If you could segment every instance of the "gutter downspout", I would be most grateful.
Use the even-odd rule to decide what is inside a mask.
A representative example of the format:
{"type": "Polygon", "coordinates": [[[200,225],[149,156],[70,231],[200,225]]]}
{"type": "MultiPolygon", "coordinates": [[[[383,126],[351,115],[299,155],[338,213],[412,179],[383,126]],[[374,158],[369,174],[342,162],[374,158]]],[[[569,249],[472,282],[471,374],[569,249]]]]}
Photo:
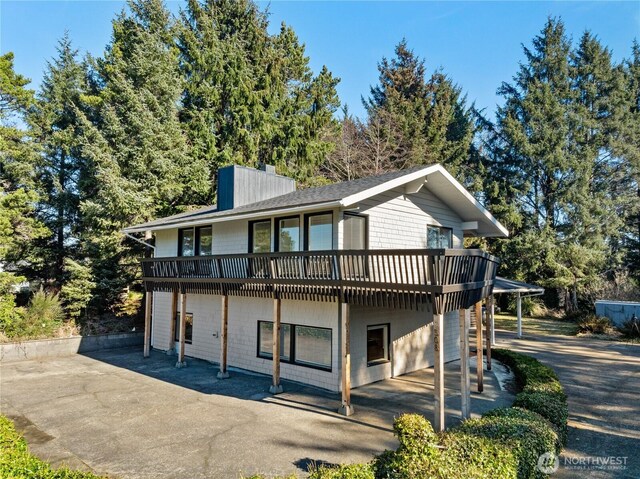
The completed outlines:
{"type": "MultiPolygon", "coordinates": [[[[155,246],[140,239],[128,233],[124,232],[123,233],[125,236],[151,249],[152,251],[152,256],[155,257],[156,250],[155,246]]],[[[155,342],[154,339],[154,334],[155,328],[151,326],[150,342],[152,348],[155,342]]],[[[155,293],[152,297],[152,312],[156,311],[156,296],[155,293]]],[[[145,233],[145,237],[150,236],[151,231],[145,233]]],[[[153,323],[153,316],[152,318],[152,325],[153,323]]]]}
{"type": "Polygon", "coordinates": [[[149,248],[151,248],[155,256],[156,247],[153,245],[133,236],[133,235],[130,234],[125,232],[124,235],[129,238],[149,248]]]}

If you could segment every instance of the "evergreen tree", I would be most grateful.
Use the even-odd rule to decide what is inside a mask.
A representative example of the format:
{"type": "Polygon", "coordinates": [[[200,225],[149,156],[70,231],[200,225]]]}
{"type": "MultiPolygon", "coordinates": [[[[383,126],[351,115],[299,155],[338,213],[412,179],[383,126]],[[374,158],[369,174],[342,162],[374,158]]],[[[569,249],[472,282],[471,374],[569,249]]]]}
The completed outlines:
{"type": "Polygon", "coordinates": [[[136,0],[129,3],[130,12],[123,12],[113,21],[113,35],[104,57],[95,61],[92,83],[97,88],[91,101],[96,107],[83,121],[82,152],[88,161],[90,172],[81,183],[82,242],[86,256],[91,258],[95,287],[94,303],[102,309],[117,302],[121,293],[139,274],[139,266],[134,258],[141,253],[138,243],[124,241],[121,229],[127,226],[177,212],[190,197],[202,195],[208,186],[206,176],[196,163],[191,162],[187,153],[187,146],[178,118],[178,107],[182,92],[182,79],[178,66],[178,53],[173,43],[174,23],[161,0],[136,0]]]}
{"type": "Polygon", "coordinates": [[[84,166],[78,139],[78,130],[80,123],[78,111],[82,106],[81,97],[86,91],[86,77],[84,65],[77,61],[77,50],[73,49],[68,33],[59,41],[57,57],[47,67],[36,105],[29,115],[29,121],[33,128],[36,140],[40,146],[41,156],[36,169],[42,197],[39,209],[39,215],[44,224],[51,230],[52,236],[40,245],[40,252],[45,260],[45,269],[38,273],[45,280],[52,279],[57,288],[61,287],[63,279],[63,266],[66,257],[74,257],[78,244],[79,204],[79,190],[78,186],[84,166]]]}
{"type": "Polygon", "coordinates": [[[385,125],[387,138],[396,138],[392,145],[390,160],[396,169],[410,165],[441,163],[466,183],[475,176],[469,160],[474,156],[473,136],[475,131],[471,108],[466,106],[466,99],[459,88],[440,69],[427,78],[424,62],[409,47],[404,39],[395,47],[395,57],[390,60],[385,58],[378,64],[379,84],[371,88],[369,99],[364,102],[367,109],[368,121],[375,131],[381,125],[385,125]]]}
{"type": "Polygon", "coordinates": [[[280,172],[305,181],[325,157],[331,147],[326,135],[335,125],[333,114],[339,105],[335,88],[338,82],[325,67],[315,78],[308,65],[309,61],[293,30],[283,24],[278,34],[269,34],[267,13],[263,12],[250,0],[206,0],[203,4],[196,0],[188,0],[187,9],[181,15],[182,28],[179,41],[182,68],[186,81],[182,119],[190,141],[192,161],[207,166],[212,185],[219,167],[231,163],[252,166],[262,163],[274,164],[280,172]]]}

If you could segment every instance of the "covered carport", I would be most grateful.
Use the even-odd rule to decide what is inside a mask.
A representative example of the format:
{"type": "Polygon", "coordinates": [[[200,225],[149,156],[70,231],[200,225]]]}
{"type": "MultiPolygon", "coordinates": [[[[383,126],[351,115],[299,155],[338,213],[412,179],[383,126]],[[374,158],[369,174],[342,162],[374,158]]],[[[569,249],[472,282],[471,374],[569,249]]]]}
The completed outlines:
{"type": "MultiPolygon", "coordinates": [[[[493,292],[494,295],[501,294],[516,294],[517,330],[517,337],[522,338],[522,298],[542,295],[545,290],[540,286],[501,277],[496,277],[493,292]]],[[[490,316],[492,321],[494,316],[494,311],[491,311],[490,316]]],[[[495,334],[493,326],[491,329],[493,335],[495,334]]],[[[492,343],[495,343],[495,338],[492,338],[492,343]]],[[[491,307],[493,310],[493,301],[491,307]]]]}

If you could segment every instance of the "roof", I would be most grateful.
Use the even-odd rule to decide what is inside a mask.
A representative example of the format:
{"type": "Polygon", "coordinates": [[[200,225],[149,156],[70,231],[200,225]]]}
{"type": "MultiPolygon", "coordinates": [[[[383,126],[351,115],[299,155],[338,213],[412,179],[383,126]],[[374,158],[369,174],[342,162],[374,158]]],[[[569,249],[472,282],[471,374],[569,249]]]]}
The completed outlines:
{"type": "Polygon", "coordinates": [[[507,293],[535,293],[539,294],[544,293],[545,289],[540,286],[526,283],[501,277],[496,277],[493,292],[494,294],[507,293]]]}
{"type": "Polygon", "coordinates": [[[296,213],[323,207],[347,207],[352,206],[365,199],[385,191],[417,181],[422,185],[427,180],[430,189],[438,196],[446,192],[453,201],[442,199],[446,204],[457,203],[451,207],[464,221],[479,221],[483,225],[485,236],[508,236],[508,231],[439,164],[426,167],[424,166],[312,188],[300,190],[265,200],[245,205],[229,210],[218,210],[216,205],[198,209],[126,228],[125,233],[139,232],[189,226],[193,226],[232,219],[248,218],[264,216],[270,213],[296,213]]]}

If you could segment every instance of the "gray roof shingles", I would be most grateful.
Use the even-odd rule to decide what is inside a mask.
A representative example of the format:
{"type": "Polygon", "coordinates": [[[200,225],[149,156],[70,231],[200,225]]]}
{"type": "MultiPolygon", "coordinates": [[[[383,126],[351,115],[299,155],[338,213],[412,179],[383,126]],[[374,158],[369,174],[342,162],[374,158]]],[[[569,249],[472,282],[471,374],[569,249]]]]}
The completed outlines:
{"type": "Polygon", "coordinates": [[[421,166],[379,175],[317,187],[300,190],[258,202],[241,206],[233,209],[218,211],[215,205],[170,216],[134,226],[125,230],[130,229],[150,228],[193,220],[232,216],[249,213],[282,209],[291,207],[302,206],[338,201],[342,199],[419,170],[426,167],[421,166]]]}

